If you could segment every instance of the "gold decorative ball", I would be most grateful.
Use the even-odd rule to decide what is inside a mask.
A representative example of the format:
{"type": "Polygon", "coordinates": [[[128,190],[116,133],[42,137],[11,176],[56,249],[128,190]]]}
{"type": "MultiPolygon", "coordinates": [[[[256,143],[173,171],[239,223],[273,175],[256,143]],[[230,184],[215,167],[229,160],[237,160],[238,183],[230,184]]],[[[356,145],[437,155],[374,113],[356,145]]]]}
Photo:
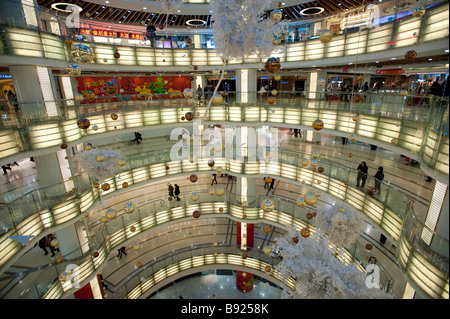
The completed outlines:
{"type": "Polygon", "coordinates": [[[54,247],[58,246],[59,244],[59,239],[56,238],[54,239],[50,242],[50,244],[53,248],[54,247]]]}
{"type": "Polygon", "coordinates": [[[117,120],[118,119],[118,115],[116,113],[112,113],[110,116],[112,120],[117,120]]]}
{"type": "Polygon", "coordinates": [[[401,96],[407,96],[408,95],[408,91],[406,90],[401,90],[400,93],[401,96]]]}
{"type": "Polygon", "coordinates": [[[133,232],[137,231],[136,230],[136,228],[134,225],[130,227],[130,231],[133,232]]]}
{"type": "Polygon", "coordinates": [[[103,162],[105,159],[106,158],[104,154],[99,154],[96,156],[96,160],[99,162],[103,162]]]}
{"type": "Polygon", "coordinates": [[[412,60],[416,58],[417,56],[417,52],[414,50],[410,50],[405,53],[405,58],[408,60],[412,60]]]}
{"type": "Polygon", "coordinates": [[[192,193],[191,196],[191,200],[193,201],[197,201],[199,198],[199,194],[197,193],[192,193]]]}
{"type": "Polygon", "coordinates": [[[215,105],[219,105],[223,103],[223,99],[222,95],[218,94],[214,94],[212,98],[212,103],[215,105]]]}
{"type": "Polygon", "coordinates": [[[266,272],[270,272],[271,270],[271,266],[267,265],[266,264],[265,269],[266,272]]]}
{"type": "Polygon", "coordinates": [[[218,173],[222,173],[223,171],[223,170],[222,166],[217,166],[216,169],[217,174],[218,173]]]}
{"type": "Polygon", "coordinates": [[[324,168],[320,166],[319,168],[318,166],[318,172],[320,173],[324,172],[324,168]]]}
{"type": "Polygon", "coordinates": [[[193,183],[194,183],[198,180],[198,176],[196,174],[192,174],[191,176],[190,174],[189,180],[193,183]]]}
{"type": "Polygon", "coordinates": [[[214,160],[210,160],[209,159],[208,164],[209,167],[213,167],[215,164],[214,160]]]}
{"type": "Polygon", "coordinates": [[[71,56],[75,63],[85,64],[90,63],[94,60],[94,55],[90,47],[84,44],[78,44],[76,45],[71,47],[71,56]]]}
{"type": "Polygon", "coordinates": [[[358,138],[356,134],[349,134],[351,135],[347,138],[352,142],[356,142],[358,138]]]}
{"type": "Polygon", "coordinates": [[[135,265],[139,268],[141,268],[143,265],[143,263],[141,262],[139,262],[135,265]]]}
{"type": "Polygon", "coordinates": [[[117,214],[117,213],[114,209],[110,209],[106,212],[105,217],[110,220],[116,218],[117,214]]]}
{"type": "Polygon", "coordinates": [[[322,43],[328,43],[332,40],[333,36],[333,34],[329,29],[325,29],[320,32],[319,39],[322,43]]]}
{"type": "Polygon", "coordinates": [[[102,184],[102,190],[105,191],[109,190],[110,188],[110,184],[109,183],[106,183],[102,184]]]}
{"type": "Polygon", "coordinates": [[[272,96],[270,96],[267,100],[268,103],[271,104],[275,104],[276,102],[276,98],[272,96]]]}
{"type": "Polygon", "coordinates": [[[136,208],[135,204],[131,202],[129,202],[124,205],[123,209],[125,213],[130,214],[134,212],[136,208]]]}
{"type": "Polygon", "coordinates": [[[77,120],[77,126],[81,129],[85,129],[89,128],[90,124],[90,121],[88,119],[84,118],[77,120]]]}
{"type": "Polygon", "coordinates": [[[359,94],[355,94],[353,97],[353,101],[354,103],[358,103],[363,101],[363,96],[359,94]]]}
{"type": "Polygon", "coordinates": [[[399,142],[400,141],[396,138],[393,138],[391,141],[391,142],[393,145],[397,145],[399,142]]]}
{"type": "Polygon", "coordinates": [[[299,207],[306,207],[307,205],[303,197],[299,197],[296,202],[299,207]]]}
{"type": "Polygon", "coordinates": [[[141,246],[139,243],[137,243],[133,245],[132,249],[135,251],[136,251],[140,250],[141,246]]]}
{"type": "Polygon", "coordinates": [[[194,118],[194,114],[191,112],[187,112],[185,115],[185,119],[189,121],[192,121],[194,118]]]}
{"type": "Polygon", "coordinates": [[[365,245],[365,248],[368,250],[372,250],[373,248],[372,244],[368,243],[365,245]]]}
{"type": "Polygon", "coordinates": [[[281,80],[281,76],[275,76],[274,79],[276,81],[280,81],[281,80]]]}
{"type": "Polygon", "coordinates": [[[294,237],[291,239],[295,242],[293,243],[298,243],[299,239],[298,240],[298,236],[294,237]]]}
{"type": "Polygon", "coordinates": [[[264,231],[267,235],[271,230],[271,228],[269,226],[265,226],[267,227],[264,227],[264,231]]]}
{"type": "Polygon", "coordinates": [[[313,129],[317,131],[319,131],[323,129],[324,127],[324,122],[322,120],[318,119],[316,120],[312,123],[312,125],[313,129]]]}
{"type": "Polygon", "coordinates": [[[281,67],[281,64],[279,58],[272,58],[274,57],[270,58],[265,62],[265,69],[268,73],[273,74],[274,74],[278,73],[281,67]]]}
{"type": "Polygon", "coordinates": [[[302,237],[306,238],[310,236],[311,234],[309,228],[302,228],[300,232],[302,236],[302,237]]]}
{"type": "Polygon", "coordinates": [[[270,199],[266,199],[262,202],[261,207],[265,212],[269,212],[273,210],[274,208],[274,202],[270,199]]]}
{"type": "Polygon", "coordinates": [[[225,188],[224,188],[220,186],[215,190],[216,195],[221,196],[223,196],[225,192],[225,188]]]}
{"type": "Polygon", "coordinates": [[[123,188],[126,188],[130,185],[126,182],[123,182],[122,185],[123,188]]]}
{"type": "Polygon", "coordinates": [[[116,163],[120,166],[122,166],[126,165],[126,159],[122,158],[119,158],[118,162],[116,163]]]}
{"type": "Polygon", "coordinates": [[[307,192],[303,197],[304,200],[307,205],[315,205],[317,203],[318,199],[316,195],[312,192],[307,192]]]}
{"type": "Polygon", "coordinates": [[[306,218],[308,219],[312,219],[314,217],[313,214],[314,213],[309,212],[306,214],[306,218]]]}
{"type": "Polygon", "coordinates": [[[272,252],[272,248],[271,247],[266,245],[266,246],[263,247],[263,253],[267,255],[268,255],[272,252]]]}
{"type": "Polygon", "coordinates": [[[426,10],[423,6],[417,6],[413,11],[413,17],[421,17],[425,14],[426,10]]]}
{"type": "Polygon", "coordinates": [[[221,207],[219,209],[220,214],[221,213],[225,210],[221,207]]]}
{"type": "Polygon", "coordinates": [[[282,18],[282,12],[280,10],[276,9],[272,11],[270,15],[271,20],[275,22],[279,22],[282,18]]]}
{"type": "Polygon", "coordinates": [[[199,218],[201,214],[200,211],[196,210],[193,212],[193,217],[195,218],[199,218]]]}

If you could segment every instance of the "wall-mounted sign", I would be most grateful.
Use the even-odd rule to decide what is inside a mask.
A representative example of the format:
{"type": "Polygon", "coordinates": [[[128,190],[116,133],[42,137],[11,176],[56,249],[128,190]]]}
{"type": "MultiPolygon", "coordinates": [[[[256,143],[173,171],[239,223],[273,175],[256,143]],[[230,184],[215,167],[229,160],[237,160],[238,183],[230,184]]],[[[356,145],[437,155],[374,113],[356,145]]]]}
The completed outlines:
{"type": "Polygon", "coordinates": [[[10,79],[13,77],[9,74],[0,74],[0,79],[10,79]]]}
{"type": "Polygon", "coordinates": [[[94,29],[94,30],[83,28],[81,28],[79,32],[80,35],[98,36],[103,37],[108,37],[124,39],[143,40],[145,39],[143,35],[141,34],[135,33],[121,32],[117,32],[109,30],[100,30],[94,29]]]}
{"type": "Polygon", "coordinates": [[[401,68],[396,68],[398,69],[380,69],[376,70],[376,74],[381,75],[398,75],[405,74],[405,70],[401,68]]]}

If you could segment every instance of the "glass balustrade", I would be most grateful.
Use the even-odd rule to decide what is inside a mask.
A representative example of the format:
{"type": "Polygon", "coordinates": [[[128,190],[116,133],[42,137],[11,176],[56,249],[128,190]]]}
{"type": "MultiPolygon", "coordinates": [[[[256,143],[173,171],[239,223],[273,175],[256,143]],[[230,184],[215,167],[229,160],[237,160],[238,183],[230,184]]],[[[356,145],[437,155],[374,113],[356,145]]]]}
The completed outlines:
{"type": "MultiPolygon", "coordinates": [[[[324,100],[319,100],[294,102],[287,99],[279,98],[279,103],[272,105],[264,98],[260,98],[252,104],[241,105],[231,98],[229,104],[211,106],[205,118],[206,123],[212,122],[217,123],[226,122],[232,124],[248,125],[252,124],[310,128],[314,120],[319,119],[323,121],[326,132],[342,135],[354,134],[386,148],[399,147],[398,152],[405,154],[417,154],[429,168],[442,175],[448,175],[448,138],[448,123],[445,119],[448,113],[448,98],[435,98],[436,103],[432,103],[431,107],[418,106],[416,110],[408,111],[408,107],[396,104],[389,104],[384,110],[370,103],[345,103],[341,105],[324,100]]],[[[7,120],[2,122],[4,129],[0,130],[1,159],[24,151],[42,149],[66,143],[80,141],[84,138],[93,137],[106,132],[120,132],[124,129],[171,124],[176,124],[183,128],[193,123],[182,119],[187,112],[193,112],[197,118],[202,118],[206,110],[206,106],[197,104],[188,99],[170,100],[159,99],[154,102],[142,101],[128,101],[126,108],[120,103],[103,103],[76,107],[68,119],[46,120],[38,124],[29,119],[7,120]],[[78,128],[77,122],[81,117],[89,118],[91,127],[86,130],[78,128]],[[110,116],[112,112],[118,114],[118,120],[113,120],[110,116]],[[91,129],[95,124],[99,128],[96,130],[91,129]],[[27,124],[17,124],[22,121],[27,124]]],[[[394,96],[388,94],[386,100],[394,96]]]]}
{"type": "MultiPolygon", "coordinates": [[[[269,171],[264,170],[264,176],[280,177],[303,183],[307,187],[312,187],[317,190],[326,192],[343,200],[362,212],[374,222],[386,231],[394,240],[398,239],[402,230],[407,210],[407,197],[395,187],[382,182],[380,195],[375,195],[371,192],[374,182],[373,178],[369,177],[366,191],[351,187],[355,184],[357,172],[353,170],[325,160],[320,160],[319,164],[326,168],[321,174],[311,168],[305,168],[299,163],[305,155],[287,151],[289,163],[279,162],[279,165],[286,167],[284,171],[274,170],[275,174],[269,171]],[[294,170],[286,170],[291,165],[294,170]]],[[[28,201],[26,206],[46,208],[30,215],[8,213],[12,220],[16,221],[12,224],[1,225],[7,232],[2,235],[3,264],[21,249],[22,245],[6,237],[16,234],[39,234],[43,230],[75,218],[80,218],[84,212],[89,209],[99,197],[98,189],[92,187],[90,183],[85,183],[86,189],[82,188],[78,189],[79,193],[72,193],[73,197],[56,207],[44,206],[48,203],[40,197],[38,202],[29,203],[31,199],[35,200],[39,196],[28,196],[17,201],[28,201]],[[21,219],[17,221],[18,215],[21,219]]],[[[170,218],[170,203],[164,201],[153,207],[154,218],[146,220],[145,225],[155,225],[170,218]]],[[[246,218],[250,221],[261,218],[257,211],[263,201],[262,197],[257,200],[249,199],[253,209],[235,209],[231,215],[237,218],[246,218]]],[[[151,178],[152,174],[159,173],[158,177],[173,176],[176,172],[167,173],[164,163],[156,163],[142,169],[147,171],[146,176],[151,178]],[[157,165],[157,170],[151,171],[152,165],[157,165]]],[[[293,218],[283,213],[276,214],[268,213],[263,215],[263,219],[284,225],[292,221],[293,218]]],[[[186,170],[182,169],[181,173],[201,173],[214,172],[204,161],[201,170],[198,163],[189,163],[186,170]]],[[[298,211],[295,203],[277,202],[275,208],[293,214],[297,218],[302,218],[304,214],[296,215],[298,211]]],[[[115,190],[121,189],[121,182],[113,178],[108,181],[112,187],[104,195],[113,194],[115,190]]],[[[121,231],[117,238],[111,239],[116,244],[129,238],[131,232],[121,231]]],[[[134,159],[129,159],[127,167],[119,174],[123,176],[127,170],[133,171],[134,159]]],[[[230,172],[228,165],[217,160],[215,165],[220,165],[230,172]]],[[[23,208],[24,204],[8,205],[8,210],[15,211],[9,207],[23,208]]],[[[231,195],[225,203],[233,202],[240,201],[231,195]]],[[[194,201],[187,199],[188,204],[196,205],[194,201]]],[[[116,220],[125,223],[129,221],[120,218],[116,220]]],[[[102,248],[95,245],[89,251],[102,248]]],[[[128,182],[133,185],[132,173],[128,182]]],[[[234,171],[233,174],[241,174],[243,171],[234,171]]],[[[200,194],[204,196],[211,198],[210,194],[200,194]]],[[[259,174],[258,170],[254,173],[259,174]]]]}
{"type": "MultiPolygon", "coordinates": [[[[308,220],[305,216],[307,210],[298,206],[295,201],[276,196],[269,196],[276,204],[274,210],[268,212],[261,209],[260,204],[269,197],[265,195],[257,195],[250,202],[248,207],[242,207],[239,194],[235,194],[227,192],[223,195],[212,195],[205,191],[199,191],[199,200],[194,200],[187,196],[183,196],[184,205],[178,206],[172,202],[166,201],[166,198],[157,198],[138,208],[131,215],[120,211],[117,217],[104,223],[96,220],[88,227],[88,244],[65,255],[63,260],[40,270],[39,280],[33,284],[33,291],[27,293],[27,298],[59,298],[70,289],[70,282],[60,279],[60,275],[67,269],[68,265],[75,264],[79,266],[77,273],[80,282],[86,279],[105,262],[108,254],[128,240],[150,229],[166,223],[191,217],[194,210],[199,210],[202,216],[211,217],[229,216],[242,220],[256,220],[273,224],[283,227],[287,226],[304,227],[309,224],[314,228],[314,219],[308,220]],[[130,231],[130,225],[137,227],[134,231],[130,231]],[[223,213],[218,209],[223,207],[223,213]]],[[[356,243],[352,247],[340,248],[339,258],[345,263],[356,261],[362,271],[369,264],[365,257],[367,253],[360,244],[356,243]]],[[[171,265],[174,260],[182,260],[187,252],[175,252],[157,259],[148,266],[144,266],[145,272],[137,276],[141,277],[149,272],[153,275],[164,267],[171,265]]],[[[248,256],[263,256],[257,260],[265,260],[269,265],[274,265],[273,258],[263,254],[259,250],[251,249],[248,256]]],[[[392,278],[386,273],[381,277],[387,279],[381,282],[390,283],[392,289],[392,278]]],[[[136,280],[133,279],[127,283],[125,287],[135,287],[136,280]]],[[[208,247],[218,253],[216,247],[208,247]]]]}

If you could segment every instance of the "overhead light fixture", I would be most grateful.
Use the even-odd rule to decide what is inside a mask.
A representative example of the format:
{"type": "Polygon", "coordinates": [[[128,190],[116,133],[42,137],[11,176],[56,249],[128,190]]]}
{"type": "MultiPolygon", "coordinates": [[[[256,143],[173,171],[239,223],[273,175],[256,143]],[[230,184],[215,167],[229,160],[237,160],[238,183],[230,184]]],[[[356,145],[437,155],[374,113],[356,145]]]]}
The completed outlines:
{"type": "Polygon", "coordinates": [[[311,8],[306,8],[300,11],[300,14],[303,15],[317,15],[323,12],[324,12],[324,8],[320,7],[309,7],[311,8]]]}
{"type": "Polygon", "coordinates": [[[193,26],[198,26],[206,24],[206,21],[199,19],[191,19],[185,22],[187,23],[185,24],[193,26]]]}

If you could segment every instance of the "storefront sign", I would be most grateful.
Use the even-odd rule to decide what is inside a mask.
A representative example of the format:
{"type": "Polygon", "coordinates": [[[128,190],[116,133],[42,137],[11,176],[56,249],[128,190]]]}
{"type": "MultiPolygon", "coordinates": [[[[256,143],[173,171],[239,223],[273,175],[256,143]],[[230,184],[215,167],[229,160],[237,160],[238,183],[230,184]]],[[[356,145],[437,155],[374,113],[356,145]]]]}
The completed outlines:
{"type": "Polygon", "coordinates": [[[398,69],[380,69],[376,70],[375,74],[380,75],[400,75],[405,73],[405,70],[401,68],[396,68],[398,69]]]}
{"type": "Polygon", "coordinates": [[[105,37],[119,38],[123,39],[144,40],[144,36],[141,34],[135,33],[121,32],[117,32],[109,30],[100,30],[94,29],[94,30],[83,28],[79,32],[81,36],[82,35],[96,36],[105,37]]]}

